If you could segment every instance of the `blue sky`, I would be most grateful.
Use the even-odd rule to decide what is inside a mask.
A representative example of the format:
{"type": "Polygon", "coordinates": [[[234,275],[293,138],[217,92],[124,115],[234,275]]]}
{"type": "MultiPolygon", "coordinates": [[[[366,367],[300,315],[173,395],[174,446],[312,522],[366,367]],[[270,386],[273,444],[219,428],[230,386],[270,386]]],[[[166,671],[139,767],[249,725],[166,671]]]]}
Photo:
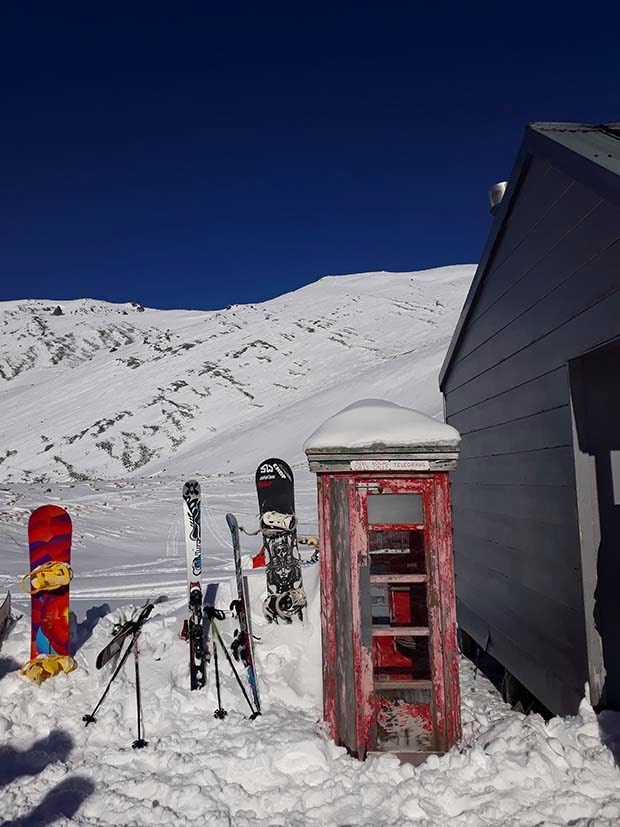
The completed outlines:
{"type": "Polygon", "coordinates": [[[4,210],[0,228],[0,299],[93,297],[163,307],[212,308],[267,299],[331,274],[381,270],[407,270],[478,261],[489,227],[487,187],[510,174],[527,120],[620,121],[617,47],[619,13],[593,4],[573,18],[568,4],[432,3],[154,3],[4,3],[0,41],[4,210]]]}

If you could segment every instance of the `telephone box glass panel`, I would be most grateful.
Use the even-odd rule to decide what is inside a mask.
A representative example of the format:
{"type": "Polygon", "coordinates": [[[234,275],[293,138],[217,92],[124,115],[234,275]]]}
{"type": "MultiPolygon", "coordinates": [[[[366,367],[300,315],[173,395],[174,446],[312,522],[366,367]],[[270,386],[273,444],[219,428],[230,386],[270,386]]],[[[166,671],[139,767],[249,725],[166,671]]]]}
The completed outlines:
{"type": "Polygon", "coordinates": [[[370,589],[371,593],[372,619],[373,626],[383,626],[391,628],[406,627],[428,627],[428,612],[426,595],[427,583],[371,583],[370,589]]]}
{"type": "Polygon", "coordinates": [[[369,493],[367,501],[368,515],[368,525],[387,524],[411,524],[418,525],[423,523],[423,504],[422,495],[413,493],[399,494],[373,494],[369,493]]]}
{"type": "Polygon", "coordinates": [[[376,748],[383,751],[406,752],[427,752],[437,749],[433,721],[431,690],[430,688],[384,689],[375,692],[376,734],[376,748]]]}
{"type": "Polygon", "coordinates": [[[425,636],[381,636],[373,636],[372,646],[373,650],[373,666],[375,690],[387,684],[391,684],[396,688],[403,683],[430,681],[431,677],[431,670],[429,650],[429,639],[425,636]]]}
{"type": "Polygon", "coordinates": [[[424,542],[424,533],[420,530],[375,530],[369,529],[368,534],[371,575],[392,574],[424,574],[426,570],[424,542]]]}

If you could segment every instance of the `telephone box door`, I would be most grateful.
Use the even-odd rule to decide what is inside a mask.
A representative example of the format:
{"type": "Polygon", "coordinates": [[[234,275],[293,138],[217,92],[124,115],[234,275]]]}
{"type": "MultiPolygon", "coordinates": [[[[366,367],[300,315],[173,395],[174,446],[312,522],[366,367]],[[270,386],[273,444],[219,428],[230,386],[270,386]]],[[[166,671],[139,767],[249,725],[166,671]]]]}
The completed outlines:
{"type": "Polygon", "coordinates": [[[358,569],[360,624],[358,662],[360,733],[363,739],[359,752],[385,751],[422,757],[433,752],[443,752],[454,742],[458,725],[458,699],[451,688],[446,694],[446,668],[452,678],[454,670],[449,658],[456,658],[456,643],[454,627],[442,606],[442,600],[454,598],[450,539],[441,536],[447,522],[450,527],[447,488],[440,476],[415,479],[353,479],[350,486],[351,547],[352,567],[358,569]]]}

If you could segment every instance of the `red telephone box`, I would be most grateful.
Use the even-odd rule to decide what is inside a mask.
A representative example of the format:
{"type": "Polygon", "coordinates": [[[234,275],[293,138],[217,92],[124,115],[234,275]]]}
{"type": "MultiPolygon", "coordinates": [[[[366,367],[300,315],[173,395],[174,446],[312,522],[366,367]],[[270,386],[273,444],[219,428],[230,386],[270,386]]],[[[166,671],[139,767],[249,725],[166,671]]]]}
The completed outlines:
{"type": "Polygon", "coordinates": [[[416,764],[429,754],[446,752],[461,735],[451,517],[448,471],[455,468],[460,438],[455,429],[410,409],[378,400],[364,400],[338,413],[313,433],[304,446],[311,470],[317,473],[320,542],[324,715],[334,740],[362,760],[370,752],[392,752],[416,764]]]}

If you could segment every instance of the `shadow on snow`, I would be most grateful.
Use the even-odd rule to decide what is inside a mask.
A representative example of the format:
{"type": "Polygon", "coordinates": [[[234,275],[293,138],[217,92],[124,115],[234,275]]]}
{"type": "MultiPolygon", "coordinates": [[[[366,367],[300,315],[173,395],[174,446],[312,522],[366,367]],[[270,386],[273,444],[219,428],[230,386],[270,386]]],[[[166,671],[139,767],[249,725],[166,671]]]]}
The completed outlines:
{"type": "Polygon", "coordinates": [[[109,604],[105,603],[98,606],[94,606],[87,610],[85,620],[80,623],[77,622],[77,618],[74,612],[69,612],[71,650],[74,654],[87,642],[99,620],[109,614],[111,610],[109,604]]]}
{"type": "Polygon", "coordinates": [[[35,742],[29,749],[21,751],[11,746],[0,746],[0,786],[4,786],[23,776],[35,776],[52,763],[66,760],[73,747],[73,740],[68,734],[60,730],[53,730],[48,736],[35,742]]]}
{"type": "Polygon", "coordinates": [[[20,668],[20,664],[12,658],[8,657],[0,656],[0,680],[9,674],[19,670],[20,668]]]}
{"type": "Polygon", "coordinates": [[[81,776],[74,776],[64,780],[46,794],[40,803],[29,814],[14,820],[5,822],[6,827],[43,827],[62,817],[71,820],[85,800],[95,791],[95,785],[91,780],[81,776]]]}
{"type": "MultiPolygon", "coordinates": [[[[6,786],[21,778],[36,776],[53,763],[65,761],[74,747],[73,739],[65,732],[60,730],[54,730],[48,736],[35,742],[29,749],[20,750],[10,746],[0,747],[0,786],[6,786]]],[[[9,827],[40,827],[51,823],[61,817],[71,820],[81,805],[95,791],[95,785],[89,778],[74,776],[65,779],[46,793],[42,800],[30,813],[10,821],[2,822],[9,827]]]]}

